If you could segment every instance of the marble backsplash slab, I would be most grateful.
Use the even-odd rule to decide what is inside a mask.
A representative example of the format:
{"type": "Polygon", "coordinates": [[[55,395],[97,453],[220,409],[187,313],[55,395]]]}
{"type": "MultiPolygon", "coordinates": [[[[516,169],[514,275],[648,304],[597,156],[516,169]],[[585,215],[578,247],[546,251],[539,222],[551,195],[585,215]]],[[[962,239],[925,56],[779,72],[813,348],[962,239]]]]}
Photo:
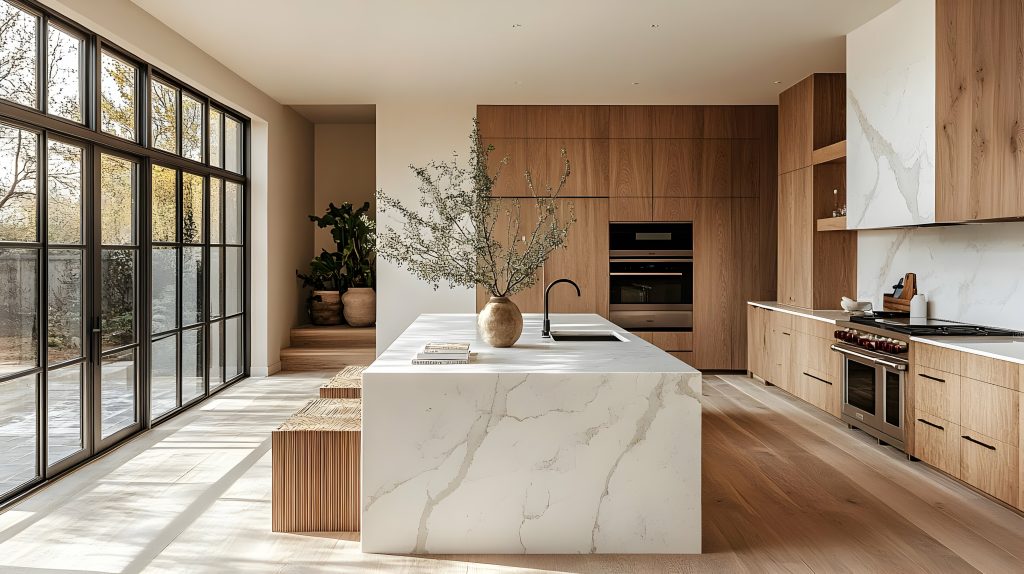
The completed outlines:
{"type": "Polygon", "coordinates": [[[917,273],[918,291],[927,294],[930,317],[1024,330],[1024,222],[1006,222],[953,226],[858,231],[858,299],[872,301],[876,308],[881,308],[882,295],[907,272],[917,273]]]}

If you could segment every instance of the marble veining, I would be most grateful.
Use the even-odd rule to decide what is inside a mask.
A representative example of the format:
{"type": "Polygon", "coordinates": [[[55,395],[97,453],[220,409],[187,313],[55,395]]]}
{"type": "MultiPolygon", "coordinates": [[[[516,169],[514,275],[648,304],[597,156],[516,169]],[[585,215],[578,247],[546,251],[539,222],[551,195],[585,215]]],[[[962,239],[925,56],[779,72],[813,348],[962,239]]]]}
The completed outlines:
{"type": "Polygon", "coordinates": [[[904,0],[847,35],[847,187],[848,227],[852,229],[883,228],[935,222],[935,13],[934,0],[904,0]]]}
{"type": "MultiPolygon", "coordinates": [[[[415,322],[364,375],[363,486],[363,552],[412,553],[698,553],[700,549],[700,441],[701,381],[699,372],[628,333],[628,342],[553,343],[539,339],[539,315],[526,315],[522,348],[491,349],[471,336],[473,315],[428,315],[415,322]],[[445,332],[465,335],[479,354],[472,365],[409,367],[410,352],[429,340],[446,339],[445,332]],[[614,355],[618,368],[595,371],[593,362],[614,355]]],[[[623,330],[594,315],[554,315],[554,328],[623,330]]]]}
{"type": "Polygon", "coordinates": [[[968,225],[918,228],[914,229],[859,231],[858,236],[858,298],[880,305],[882,295],[907,272],[917,273],[918,291],[927,294],[929,316],[1020,330],[1024,329],[1024,221],[968,225]]]}

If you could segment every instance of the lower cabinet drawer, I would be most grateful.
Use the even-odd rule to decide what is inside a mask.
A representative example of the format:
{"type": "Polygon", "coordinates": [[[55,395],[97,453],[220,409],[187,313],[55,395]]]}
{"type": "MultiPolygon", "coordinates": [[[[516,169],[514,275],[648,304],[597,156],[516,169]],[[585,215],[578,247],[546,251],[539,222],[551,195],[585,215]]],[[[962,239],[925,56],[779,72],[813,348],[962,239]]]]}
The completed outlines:
{"type": "Polygon", "coordinates": [[[656,331],[652,333],[654,345],[666,351],[693,351],[693,333],[689,331],[656,331]]]}
{"type": "Polygon", "coordinates": [[[913,380],[916,410],[950,421],[960,421],[961,385],[961,376],[936,370],[916,363],[913,368],[913,380]]]}
{"type": "Polygon", "coordinates": [[[960,479],[998,499],[1013,505],[1018,504],[1018,448],[969,430],[961,429],[959,438],[960,446],[960,479]]]}
{"type": "Polygon", "coordinates": [[[964,429],[969,429],[1004,443],[1018,445],[1020,424],[1019,411],[1019,392],[1007,388],[968,378],[962,376],[961,383],[960,411],[961,417],[960,422],[964,429]]]}
{"type": "Polygon", "coordinates": [[[943,471],[955,477],[960,477],[961,435],[959,426],[945,420],[917,410],[915,419],[914,438],[915,456],[926,463],[943,471]]]}

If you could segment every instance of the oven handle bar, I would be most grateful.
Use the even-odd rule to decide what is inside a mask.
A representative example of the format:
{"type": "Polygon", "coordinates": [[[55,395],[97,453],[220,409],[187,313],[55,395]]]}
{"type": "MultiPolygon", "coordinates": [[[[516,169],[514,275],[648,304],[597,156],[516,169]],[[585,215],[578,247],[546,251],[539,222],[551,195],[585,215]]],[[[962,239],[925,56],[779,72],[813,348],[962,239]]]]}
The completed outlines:
{"type": "Polygon", "coordinates": [[[870,361],[875,364],[879,364],[890,367],[899,371],[903,371],[907,370],[907,365],[883,360],[867,355],[855,352],[835,345],[831,345],[830,348],[834,351],[847,355],[856,357],[870,361]]]}
{"type": "Polygon", "coordinates": [[[693,263],[693,257],[676,257],[654,258],[614,258],[610,258],[610,263],[693,263]]]}
{"type": "Polygon", "coordinates": [[[612,272],[609,276],[683,276],[683,273],[675,272],[612,272]]]}

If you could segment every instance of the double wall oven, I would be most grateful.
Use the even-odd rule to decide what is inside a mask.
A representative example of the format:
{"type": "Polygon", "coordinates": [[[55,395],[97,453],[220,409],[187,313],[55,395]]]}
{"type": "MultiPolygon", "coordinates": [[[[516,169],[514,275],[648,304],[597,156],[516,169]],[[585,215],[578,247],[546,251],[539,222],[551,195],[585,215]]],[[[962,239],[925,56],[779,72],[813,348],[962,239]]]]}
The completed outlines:
{"type": "Polygon", "coordinates": [[[644,330],[691,330],[693,325],[693,222],[672,223],[611,223],[610,228],[610,320],[625,329],[644,330]]]}

